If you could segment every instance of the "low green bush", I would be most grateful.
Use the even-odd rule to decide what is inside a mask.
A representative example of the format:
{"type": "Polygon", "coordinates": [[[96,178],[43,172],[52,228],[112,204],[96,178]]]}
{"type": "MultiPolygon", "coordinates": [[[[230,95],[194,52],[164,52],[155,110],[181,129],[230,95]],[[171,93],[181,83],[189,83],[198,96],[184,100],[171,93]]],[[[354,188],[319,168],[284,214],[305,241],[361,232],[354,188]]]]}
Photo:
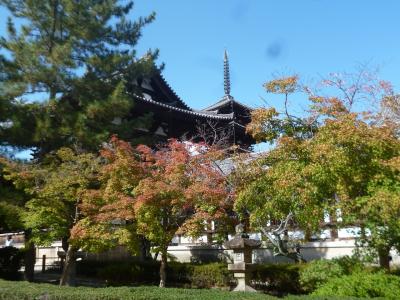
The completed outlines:
{"type": "MultiPolygon", "coordinates": [[[[170,285],[172,286],[185,287],[190,287],[191,285],[191,281],[192,281],[191,277],[193,273],[194,265],[189,263],[169,262],[168,262],[166,270],[167,276],[167,281],[171,283],[170,285]]],[[[157,269],[157,281],[159,277],[159,269],[157,269]]]]}
{"type": "Polygon", "coordinates": [[[400,277],[392,275],[388,275],[383,273],[372,273],[358,272],[353,274],[331,279],[325,284],[318,288],[312,295],[321,296],[327,296],[332,295],[343,296],[364,297],[368,298],[377,297],[382,297],[386,299],[400,299],[400,277]]]}
{"type": "Polygon", "coordinates": [[[102,280],[108,284],[113,286],[124,285],[154,284],[157,283],[159,276],[159,269],[160,265],[159,262],[148,260],[150,261],[139,261],[135,260],[125,261],[92,261],[82,260],[77,263],[77,275],[102,280]]]}
{"type": "Polygon", "coordinates": [[[228,287],[233,280],[233,274],[227,270],[227,264],[217,263],[209,263],[211,264],[197,265],[193,265],[192,272],[190,278],[191,284],[193,287],[200,288],[225,287],[228,287]]]}
{"type": "Polygon", "coordinates": [[[105,281],[110,285],[123,285],[132,284],[136,285],[141,284],[154,284],[158,282],[159,276],[159,263],[151,261],[138,262],[120,262],[109,264],[99,268],[95,277],[105,281]]]}
{"type": "Polygon", "coordinates": [[[354,256],[350,256],[346,255],[347,256],[342,256],[337,258],[331,259],[334,261],[340,266],[342,267],[344,273],[347,275],[358,272],[361,272],[367,270],[367,271],[371,271],[374,269],[372,268],[367,268],[363,261],[361,261],[358,257],[354,256]]]}
{"type": "Polygon", "coordinates": [[[15,247],[5,247],[0,249],[0,278],[11,280],[18,280],[21,278],[21,274],[19,271],[23,264],[23,252],[15,247]]]}
{"type": "MultiPolygon", "coordinates": [[[[114,261],[106,262],[84,261],[78,262],[77,269],[78,276],[84,276],[101,280],[109,286],[134,285],[157,285],[159,280],[159,271],[160,263],[156,261],[139,261],[133,260],[128,262],[114,261]]],[[[226,264],[222,263],[198,264],[173,262],[169,262],[166,269],[167,275],[167,285],[171,287],[217,288],[227,288],[232,287],[235,283],[232,273],[228,271],[226,264]]],[[[262,264],[254,266],[252,285],[256,288],[272,294],[280,295],[293,294],[300,294],[301,290],[299,279],[299,271],[302,265],[296,264],[262,264]]]]}
{"type": "Polygon", "coordinates": [[[299,271],[303,268],[303,264],[260,264],[254,266],[254,270],[252,273],[252,284],[256,289],[260,290],[281,296],[281,295],[292,294],[301,294],[302,291],[299,280],[299,271]]]}
{"type": "MultiPolygon", "coordinates": [[[[133,260],[123,262],[119,261],[109,262],[104,262],[82,261],[78,262],[77,271],[78,275],[102,280],[111,286],[150,284],[158,285],[159,277],[160,262],[156,261],[137,261],[133,260]]],[[[233,277],[231,273],[227,271],[227,264],[215,263],[198,265],[187,263],[169,262],[166,269],[168,286],[205,288],[218,287],[228,287],[233,277]]]]}
{"type": "Polygon", "coordinates": [[[302,288],[305,292],[311,292],[327,282],[331,279],[340,277],[344,275],[349,275],[355,272],[369,271],[363,264],[360,260],[355,257],[345,256],[329,260],[325,259],[315,260],[308,263],[304,266],[300,272],[300,276],[299,280],[302,288]]]}
{"type": "Polygon", "coordinates": [[[307,292],[311,292],[325,283],[330,279],[339,277],[344,275],[344,271],[342,267],[336,262],[332,260],[320,259],[322,260],[315,260],[308,263],[300,272],[300,278],[299,278],[302,289],[307,292]]]}

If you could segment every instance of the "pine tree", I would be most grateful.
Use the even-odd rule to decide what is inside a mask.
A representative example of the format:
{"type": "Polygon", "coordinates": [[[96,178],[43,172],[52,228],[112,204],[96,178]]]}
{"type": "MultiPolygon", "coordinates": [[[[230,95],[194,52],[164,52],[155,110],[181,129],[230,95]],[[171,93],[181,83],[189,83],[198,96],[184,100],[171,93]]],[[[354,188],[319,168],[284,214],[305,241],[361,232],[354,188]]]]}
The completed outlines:
{"type": "Polygon", "coordinates": [[[4,62],[9,77],[5,85],[6,92],[18,96],[29,93],[42,92],[48,93],[50,99],[56,98],[57,94],[69,91],[75,79],[79,78],[79,70],[94,72],[101,77],[106,78],[117,72],[126,71],[127,66],[131,66],[135,52],[134,48],[140,36],[142,27],[154,20],[154,13],[145,18],[140,18],[135,22],[128,21],[126,17],[133,5],[132,1],[125,5],[119,5],[117,0],[100,1],[90,0],[77,1],[73,0],[50,0],[40,1],[18,0],[2,0],[1,3],[8,7],[14,18],[22,19],[23,23],[19,31],[10,17],[7,22],[8,39],[2,39],[0,45],[12,54],[12,59],[4,62]]]}
{"type": "Polygon", "coordinates": [[[39,157],[62,146],[74,145],[86,149],[95,149],[114,132],[129,140],[132,136],[123,136],[138,121],[146,128],[145,120],[128,121],[130,112],[134,104],[133,99],[127,96],[125,83],[152,71],[157,52],[149,52],[144,59],[136,59],[135,47],[141,35],[142,28],[154,20],[154,14],[130,22],[127,17],[133,6],[132,1],[122,5],[116,0],[99,1],[95,0],[47,0],[41,1],[19,0],[0,0],[0,3],[8,8],[13,18],[9,18],[7,22],[8,38],[1,38],[0,45],[4,53],[0,58],[0,96],[14,102],[14,112],[8,120],[9,128],[1,127],[2,145],[26,146],[35,147],[39,157]],[[20,103],[33,98],[42,100],[30,105],[20,103]],[[21,20],[21,26],[17,29],[13,19],[21,20]],[[22,132],[29,126],[30,133],[22,132]]]}

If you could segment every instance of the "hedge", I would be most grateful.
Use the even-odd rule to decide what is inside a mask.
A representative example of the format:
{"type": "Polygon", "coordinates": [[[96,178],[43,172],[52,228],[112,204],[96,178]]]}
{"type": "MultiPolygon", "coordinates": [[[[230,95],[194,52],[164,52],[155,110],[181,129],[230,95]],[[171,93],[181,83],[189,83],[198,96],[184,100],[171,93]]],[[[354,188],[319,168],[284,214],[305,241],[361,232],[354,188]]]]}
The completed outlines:
{"type": "Polygon", "coordinates": [[[304,266],[304,264],[259,264],[254,266],[254,270],[252,273],[252,284],[257,290],[261,290],[272,294],[280,296],[288,294],[299,294],[303,293],[299,280],[299,275],[300,271],[304,266]]]}
{"type": "Polygon", "coordinates": [[[338,296],[343,296],[364,297],[369,298],[382,297],[385,299],[400,299],[400,277],[392,275],[388,275],[383,273],[367,273],[363,272],[361,273],[355,273],[351,275],[335,278],[330,280],[315,291],[312,295],[323,296],[328,296],[334,294],[338,296]]]}
{"type": "Polygon", "coordinates": [[[343,268],[336,262],[332,260],[322,259],[309,262],[303,269],[300,273],[300,284],[304,291],[309,292],[313,291],[330,280],[330,279],[339,277],[345,275],[343,268]]]}
{"type": "MultiPolygon", "coordinates": [[[[159,262],[152,261],[110,262],[99,262],[81,261],[78,265],[78,275],[99,279],[106,283],[108,286],[137,285],[149,284],[154,285],[158,284],[159,276],[159,262]]],[[[228,271],[227,265],[222,263],[194,264],[187,263],[169,262],[167,266],[167,286],[172,287],[213,288],[215,287],[227,289],[236,284],[232,273],[228,271]]],[[[254,270],[252,273],[252,284],[259,290],[280,296],[288,294],[301,294],[302,292],[299,280],[299,270],[304,266],[297,264],[260,264],[254,266],[254,270]]]]}
{"type": "MultiPolygon", "coordinates": [[[[77,269],[78,276],[84,276],[101,280],[109,286],[134,285],[154,285],[158,284],[160,263],[156,261],[105,262],[79,261],[77,269]]],[[[169,262],[166,269],[167,275],[167,286],[172,287],[190,287],[201,288],[228,287],[234,283],[233,278],[233,274],[228,271],[226,264],[219,263],[201,264],[199,265],[187,263],[169,262]]]]}
{"type": "Polygon", "coordinates": [[[350,275],[354,273],[372,273],[380,270],[371,266],[367,266],[361,261],[357,257],[351,256],[343,256],[329,260],[325,259],[314,260],[305,264],[303,268],[300,271],[300,283],[303,290],[308,293],[312,292],[318,288],[331,280],[335,278],[339,278],[346,275],[350,275]]]}

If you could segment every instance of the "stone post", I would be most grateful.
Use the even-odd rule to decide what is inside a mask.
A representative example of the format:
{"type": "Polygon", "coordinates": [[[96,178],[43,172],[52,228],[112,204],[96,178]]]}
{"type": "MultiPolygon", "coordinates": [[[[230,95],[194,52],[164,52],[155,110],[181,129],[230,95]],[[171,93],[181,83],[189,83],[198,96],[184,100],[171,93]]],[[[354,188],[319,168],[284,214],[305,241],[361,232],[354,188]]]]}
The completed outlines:
{"type": "Polygon", "coordinates": [[[243,231],[243,224],[236,225],[236,233],[235,237],[231,240],[224,243],[224,246],[228,249],[233,249],[233,264],[228,264],[228,270],[234,273],[234,277],[238,280],[238,284],[233,291],[238,291],[257,292],[249,285],[250,277],[250,272],[252,268],[252,250],[261,246],[261,241],[254,240],[249,238],[243,231]]]}

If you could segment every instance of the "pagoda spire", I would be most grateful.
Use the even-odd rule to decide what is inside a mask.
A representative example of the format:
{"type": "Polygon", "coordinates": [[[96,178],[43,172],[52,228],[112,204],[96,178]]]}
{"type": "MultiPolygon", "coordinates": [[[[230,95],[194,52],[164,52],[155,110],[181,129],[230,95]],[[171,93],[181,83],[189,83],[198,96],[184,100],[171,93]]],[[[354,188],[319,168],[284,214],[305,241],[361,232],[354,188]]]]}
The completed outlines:
{"type": "Polygon", "coordinates": [[[224,55],[224,88],[225,96],[230,96],[230,79],[229,64],[228,57],[226,49],[225,48],[224,55]]]}

